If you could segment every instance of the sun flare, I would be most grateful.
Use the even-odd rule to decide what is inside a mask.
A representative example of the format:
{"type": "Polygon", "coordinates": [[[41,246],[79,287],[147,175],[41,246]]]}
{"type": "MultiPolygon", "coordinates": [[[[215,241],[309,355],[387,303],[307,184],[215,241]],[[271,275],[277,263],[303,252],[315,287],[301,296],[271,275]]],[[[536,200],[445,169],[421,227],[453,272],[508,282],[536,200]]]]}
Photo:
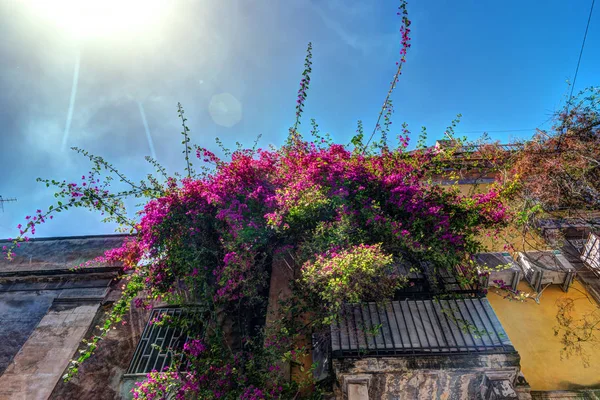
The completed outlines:
{"type": "Polygon", "coordinates": [[[142,32],[151,28],[167,10],[168,0],[26,0],[30,7],[37,17],[77,38],[114,36],[121,34],[133,34],[142,32]]]}

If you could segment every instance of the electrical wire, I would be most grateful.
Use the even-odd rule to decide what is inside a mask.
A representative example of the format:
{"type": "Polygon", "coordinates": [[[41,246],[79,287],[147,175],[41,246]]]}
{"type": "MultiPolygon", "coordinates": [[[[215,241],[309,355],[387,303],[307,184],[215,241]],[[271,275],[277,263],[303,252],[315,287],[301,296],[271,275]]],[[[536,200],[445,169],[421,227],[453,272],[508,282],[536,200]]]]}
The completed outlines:
{"type": "Polygon", "coordinates": [[[502,130],[488,130],[466,131],[461,131],[455,133],[457,134],[466,134],[489,133],[497,133],[514,132],[518,132],[537,131],[540,127],[544,125],[554,117],[554,115],[551,115],[550,117],[538,125],[537,127],[533,128],[514,129],[502,130]]]}
{"type": "MultiPolygon", "coordinates": [[[[592,0],[592,2],[584,35],[579,55],[574,77],[573,82],[571,86],[570,94],[567,103],[566,112],[568,118],[569,109],[572,99],[574,89],[583,52],[587,36],[592,15],[595,2],[595,0],[592,0]]],[[[559,137],[557,145],[557,151],[559,151],[561,146],[564,133],[565,129],[564,128],[559,137]]]]}
{"type": "Polygon", "coordinates": [[[459,134],[466,134],[487,133],[494,133],[515,132],[535,131],[538,128],[531,128],[527,129],[520,129],[500,130],[489,130],[469,131],[461,131],[455,133],[459,134]]]}

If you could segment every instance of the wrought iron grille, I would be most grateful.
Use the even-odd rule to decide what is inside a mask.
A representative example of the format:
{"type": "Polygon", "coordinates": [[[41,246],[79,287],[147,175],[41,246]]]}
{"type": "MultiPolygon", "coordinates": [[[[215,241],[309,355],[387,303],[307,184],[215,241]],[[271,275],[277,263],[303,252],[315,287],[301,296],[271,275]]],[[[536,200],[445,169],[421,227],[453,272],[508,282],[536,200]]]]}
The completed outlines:
{"type": "Polygon", "coordinates": [[[174,317],[180,317],[184,311],[178,308],[159,308],[153,310],[143,332],[127,372],[129,374],[143,374],[148,373],[154,370],[161,371],[172,364],[174,357],[174,351],[181,350],[187,338],[182,329],[166,324],[156,324],[151,322],[165,318],[165,316],[174,317]]]}
{"type": "Polygon", "coordinates": [[[446,295],[450,295],[462,297],[485,297],[485,293],[482,289],[487,285],[481,285],[481,282],[463,283],[458,279],[459,271],[451,271],[444,269],[436,269],[433,265],[426,263],[422,263],[415,268],[410,268],[410,266],[403,264],[396,265],[396,272],[401,276],[407,276],[409,284],[397,290],[393,300],[416,299],[430,299],[435,296],[446,295]]]}
{"type": "Polygon", "coordinates": [[[343,316],[331,325],[332,358],[416,355],[437,355],[445,353],[461,354],[478,353],[510,353],[515,351],[512,345],[489,303],[485,298],[468,298],[470,299],[430,300],[408,300],[387,302],[383,304],[367,303],[346,306],[343,316]]]}

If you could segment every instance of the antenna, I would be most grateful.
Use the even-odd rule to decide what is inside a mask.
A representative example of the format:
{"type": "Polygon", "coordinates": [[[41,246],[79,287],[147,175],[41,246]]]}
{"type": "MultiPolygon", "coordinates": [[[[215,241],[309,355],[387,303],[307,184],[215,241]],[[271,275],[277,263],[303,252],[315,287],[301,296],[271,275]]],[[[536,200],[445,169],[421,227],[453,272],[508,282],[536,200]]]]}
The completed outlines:
{"type": "Polygon", "coordinates": [[[4,209],[3,204],[6,202],[15,202],[18,200],[15,198],[8,198],[4,199],[0,194],[0,209],[3,213],[4,211],[4,209]]]}

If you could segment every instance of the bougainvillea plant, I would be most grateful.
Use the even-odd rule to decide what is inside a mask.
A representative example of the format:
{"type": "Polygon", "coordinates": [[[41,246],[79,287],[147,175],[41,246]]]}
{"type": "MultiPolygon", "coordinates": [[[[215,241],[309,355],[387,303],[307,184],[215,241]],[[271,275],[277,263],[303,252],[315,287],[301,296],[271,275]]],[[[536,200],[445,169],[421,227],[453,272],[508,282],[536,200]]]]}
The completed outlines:
{"type": "Polygon", "coordinates": [[[592,224],[599,224],[591,216],[592,212],[600,210],[600,87],[588,87],[568,101],[564,108],[553,116],[554,124],[549,130],[538,130],[532,139],[520,144],[523,150],[516,154],[512,166],[515,177],[520,184],[520,196],[530,209],[536,206],[536,214],[543,213],[558,216],[567,209],[571,210],[576,217],[592,224]]]}
{"type": "MultiPolygon", "coordinates": [[[[553,124],[548,130],[538,130],[532,139],[518,144],[522,150],[514,154],[510,167],[515,188],[513,201],[518,223],[523,230],[538,231],[547,223],[553,224],[559,220],[563,226],[579,226],[593,232],[600,229],[600,219],[597,214],[600,209],[600,87],[593,86],[584,89],[572,97],[567,98],[566,105],[552,116],[553,124]]],[[[555,332],[562,344],[561,357],[575,356],[580,358],[585,366],[589,366],[590,350],[596,348],[599,342],[600,308],[590,294],[585,291],[580,299],[562,299],[556,302],[557,308],[555,332]],[[593,304],[591,311],[581,312],[579,308],[585,309],[586,304],[593,304]]],[[[561,246],[564,239],[560,230],[554,229],[546,237],[555,246],[561,246]]]]}
{"type": "MultiPolygon", "coordinates": [[[[445,154],[420,146],[407,152],[410,131],[404,125],[396,146],[387,142],[392,108],[389,98],[399,76],[410,41],[406,5],[403,1],[398,13],[402,18],[402,46],[399,63],[379,118],[385,118],[379,142],[363,141],[362,122],[350,145],[340,145],[319,134],[317,125],[313,120],[312,139],[304,139],[298,130],[310,81],[311,48],[309,44],[296,110],[296,122],[286,143],[279,148],[223,150],[228,159],[222,159],[208,149],[190,145],[189,131],[182,106],[177,107],[182,121],[186,174],[170,176],[155,160],[147,158],[159,174],[136,183],[100,157],[75,148],[92,162],[92,169],[78,182],[43,180],[47,185],[57,187],[58,203],[25,219],[15,246],[35,232],[36,226],[71,208],[82,207],[101,212],[131,234],[119,248],[107,252],[98,261],[123,265],[124,294],[110,315],[77,360],[73,360],[64,379],[69,379],[132,304],[146,308],[159,301],[194,309],[179,321],[152,321],[163,324],[179,324],[186,329],[189,339],[182,348],[171,350],[180,355],[167,371],[154,371],[132,391],[135,399],[162,399],[170,396],[180,399],[255,399],[296,398],[309,382],[310,370],[291,381],[281,365],[286,362],[300,366],[307,335],[336,316],[342,303],[390,299],[407,280],[397,270],[396,265],[428,266],[434,270],[447,270],[466,281],[478,278],[471,256],[482,248],[477,235],[504,225],[508,216],[499,189],[472,196],[462,196],[456,188],[433,185],[430,178],[444,168],[445,154]],[[292,278],[289,283],[294,291],[277,323],[265,324],[269,279],[274,262],[281,258],[291,261],[292,278]],[[127,216],[123,200],[127,196],[147,199],[135,219],[127,216]],[[110,192],[114,180],[129,186],[125,191],[110,192]],[[194,153],[202,164],[198,173],[193,169],[192,160],[194,153]]],[[[15,248],[7,248],[8,258],[15,248]]]]}
{"type": "Polygon", "coordinates": [[[319,254],[314,261],[307,261],[302,267],[301,271],[303,284],[320,297],[333,316],[337,315],[344,303],[357,303],[361,301],[376,301],[382,298],[389,299],[393,297],[395,291],[401,283],[397,273],[394,269],[392,255],[383,253],[380,245],[360,245],[338,251],[328,250],[323,254],[319,254]]]}

